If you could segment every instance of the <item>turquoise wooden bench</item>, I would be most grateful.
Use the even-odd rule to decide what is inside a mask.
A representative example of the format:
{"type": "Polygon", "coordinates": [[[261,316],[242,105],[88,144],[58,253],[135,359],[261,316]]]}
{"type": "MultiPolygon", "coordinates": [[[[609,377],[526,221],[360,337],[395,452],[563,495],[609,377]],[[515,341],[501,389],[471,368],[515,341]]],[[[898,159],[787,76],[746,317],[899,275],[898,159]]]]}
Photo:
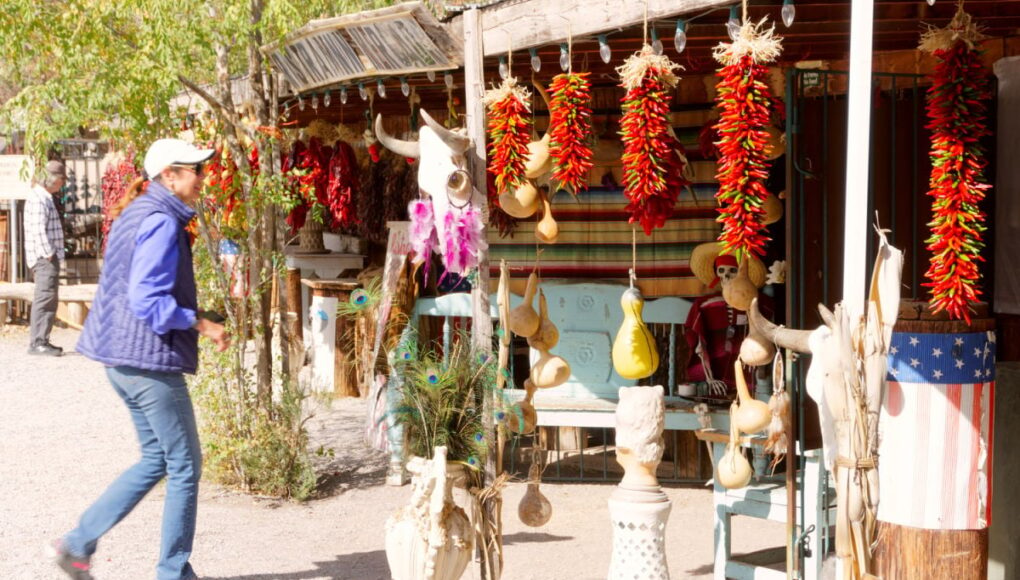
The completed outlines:
{"type": "MultiPolygon", "coordinates": [[[[538,390],[534,398],[538,427],[614,428],[618,388],[639,383],[620,377],[613,369],[611,359],[612,343],[624,317],[618,301],[627,286],[615,284],[544,281],[541,286],[547,298],[550,319],[560,328],[560,342],[552,352],[566,359],[573,373],[565,384],[555,388],[538,390]]],[[[676,360],[677,345],[684,340],[683,328],[691,303],[681,298],[667,297],[646,301],[643,318],[646,323],[668,325],[668,352],[661,357],[660,366],[666,366],[664,386],[667,394],[666,401],[665,430],[694,430],[702,428],[692,402],[676,396],[680,366],[687,362],[676,360]]],[[[417,328],[421,316],[442,317],[444,347],[449,345],[455,327],[467,323],[473,317],[470,294],[458,293],[439,297],[418,299],[409,328],[417,328]]],[[[728,430],[728,413],[720,409],[709,412],[714,428],[728,430]]],[[[399,435],[394,432],[390,440],[394,453],[391,469],[401,461],[399,435]]],[[[507,389],[509,397],[519,401],[526,394],[522,388],[507,389]]],[[[494,294],[490,298],[492,319],[498,322],[497,299],[494,294]]],[[[521,297],[511,294],[511,307],[520,304],[521,297]]],[[[530,350],[532,363],[537,357],[537,352],[530,350]]]]}

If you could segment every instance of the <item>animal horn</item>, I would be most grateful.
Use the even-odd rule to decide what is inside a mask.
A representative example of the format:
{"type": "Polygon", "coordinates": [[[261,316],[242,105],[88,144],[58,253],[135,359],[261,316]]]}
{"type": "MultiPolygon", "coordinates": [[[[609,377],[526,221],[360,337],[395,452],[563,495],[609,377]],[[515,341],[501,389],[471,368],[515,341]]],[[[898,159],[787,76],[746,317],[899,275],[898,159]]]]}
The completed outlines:
{"type": "Polygon", "coordinates": [[[376,117],[375,128],[376,138],[389,150],[398,155],[409,158],[420,158],[420,148],[418,142],[407,141],[394,138],[386,133],[383,126],[381,113],[376,117]]]}
{"type": "Polygon", "coordinates": [[[543,85],[533,76],[532,79],[532,83],[541,97],[545,103],[547,108],[551,110],[551,101],[549,97],[548,93],[543,85]]]}
{"type": "Polygon", "coordinates": [[[778,326],[765,318],[759,311],[757,299],[753,299],[748,312],[750,325],[768,340],[782,347],[790,349],[800,353],[810,353],[809,340],[812,331],[789,329],[778,326]]]}
{"type": "Polygon", "coordinates": [[[834,328],[835,318],[833,312],[828,309],[824,304],[818,303],[818,309],[819,313],[824,323],[831,328],[834,328]]]}
{"type": "Polygon", "coordinates": [[[420,112],[423,119],[428,126],[450,149],[459,154],[467,150],[471,142],[470,138],[457,132],[449,130],[436,121],[422,108],[420,112]]]}

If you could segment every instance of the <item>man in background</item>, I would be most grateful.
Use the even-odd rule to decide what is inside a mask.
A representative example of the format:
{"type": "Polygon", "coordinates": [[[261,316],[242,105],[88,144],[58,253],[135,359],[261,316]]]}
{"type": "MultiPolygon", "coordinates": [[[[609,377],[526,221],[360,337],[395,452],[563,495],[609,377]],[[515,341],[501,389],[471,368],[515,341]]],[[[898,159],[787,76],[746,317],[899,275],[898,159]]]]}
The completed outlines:
{"type": "Polygon", "coordinates": [[[35,285],[31,314],[29,355],[59,356],[63,354],[63,349],[50,343],[50,336],[57,310],[60,263],[65,258],[63,227],[54,197],[62,188],[66,181],[65,167],[61,161],[53,160],[46,163],[44,182],[33,184],[33,195],[26,201],[24,218],[26,263],[31,266],[35,285]]]}

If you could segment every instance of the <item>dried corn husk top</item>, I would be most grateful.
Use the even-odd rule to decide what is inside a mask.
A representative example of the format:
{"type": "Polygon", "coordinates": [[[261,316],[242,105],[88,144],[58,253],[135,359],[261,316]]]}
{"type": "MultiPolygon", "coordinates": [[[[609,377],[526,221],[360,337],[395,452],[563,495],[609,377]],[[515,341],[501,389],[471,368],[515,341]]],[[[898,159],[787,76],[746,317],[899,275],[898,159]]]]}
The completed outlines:
{"type": "Polygon", "coordinates": [[[723,65],[730,65],[738,63],[745,56],[750,55],[755,64],[763,65],[774,61],[782,52],[782,37],[776,36],[774,24],[766,27],[768,17],[764,17],[757,23],[747,21],[743,23],[736,41],[730,43],[722,42],[713,49],[713,57],[723,65]]]}
{"type": "Polygon", "coordinates": [[[530,106],[531,92],[525,87],[517,84],[517,77],[509,76],[498,86],[496,86],[486,92],[483,98],[483,102],[487,107],[493,104],[504,100],[507,96],[512,95],[518,99],[530,112],[530,106]]]}
{"type": "Polygon", "coordinates": [[[987,38],[981,31],[982,27],[973,21],[972,17],[963,10],[961,3],[951,22],[944,28],[940,28],[929,26],[927,31],[922,34],[919,49],[925,52],[932,53],[938,50],[945,50],[951,48],[957,41],[962,40],[971,49],[975,49],[975,44],[987,38]]]}
{"type": "Polygon", "coordinates": [[[329,146],[333,146],[339,137],[336,126],[322,119],[316,119],[311,122],[307,128],[307,134],[309,138],[316,137],[325,145],[329,146]]]}
{"type": "Polygon", "coordinates": [[[683,70],[682,66],[672,61],[665,55],[656,55],[649,44],[645,44],[641,50],[628,57],[622,65],[618,67],[617,71],[621,78],[621,85],[625,90],[630,90],[639,86],[651,68],[658,70],[658,80],[668,88],[674,88],[680,80],[674,71],[678,69],[683,70]]]}
{"type": "Polygon", "coordinates": [[[343,141],[349,144],[356,144],[361,138],[361,134],[357,131],[348,125],[343,124],[339,124],[336,126],[337,138],[338,140],[343,141]]]}

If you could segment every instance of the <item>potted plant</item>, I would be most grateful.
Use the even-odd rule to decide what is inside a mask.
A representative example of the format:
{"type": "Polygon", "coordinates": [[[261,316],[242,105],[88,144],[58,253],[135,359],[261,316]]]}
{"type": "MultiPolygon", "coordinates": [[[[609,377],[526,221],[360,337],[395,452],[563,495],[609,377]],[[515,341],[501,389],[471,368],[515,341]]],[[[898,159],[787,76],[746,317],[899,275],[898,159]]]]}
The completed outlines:
{"type": "Polygon", "coordinates": [[[398,397],[391,412],[395,423],[403,429],[409,471],[412,475],[412,500],[388,520],[386,528],[386,551],[392,577],[396,580],[434,579],[455,580],[461,576],[471,557],[474,533],[465,511],[453,502],[452,490],[454,486],[476,485],[492,439],[484,424],[486,401],[493,401],[495,418],[500,424],[506,415],[506,400],[497,396],[496,380],[497,366],[493,356],[473,350],[467,333],[458,333],[449,341],[450,347],[445,354],[435,345],[420,347],[413,336],[393,353],[393,364],[401,382],[398,397]]]}

